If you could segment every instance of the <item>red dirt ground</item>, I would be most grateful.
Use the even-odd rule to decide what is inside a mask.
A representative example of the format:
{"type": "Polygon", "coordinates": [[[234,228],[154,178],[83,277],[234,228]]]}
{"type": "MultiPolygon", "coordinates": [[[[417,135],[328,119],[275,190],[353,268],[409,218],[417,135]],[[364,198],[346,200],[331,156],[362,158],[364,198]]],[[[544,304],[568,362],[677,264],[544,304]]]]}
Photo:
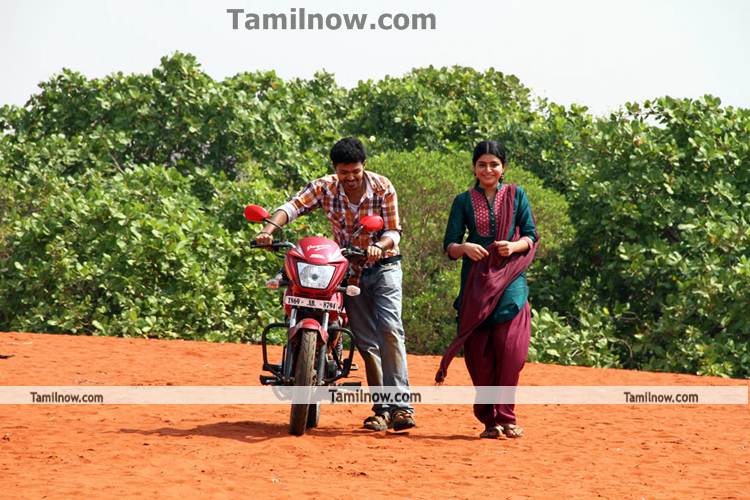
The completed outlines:
{"type": "MultiPolygon", "coordinates": [[[[520,440],[478,440],[481,427],[472,417],[470,406],[417,406],[417,428],[406,434],[360,430],[368,406],[324,406],[320,426],[301,438],[287,435],[288,407],[280,405],[150,405],[59,406],[45,405],[0,405],[0,498],[71,497],[239,497],[386,498],[485,497],[518,498],[537,497],[692,498],[696,497],[747,498],[750,493],[750,408],[746,406],[598,406],[526,405],[516,410],[527,435],[520,440]]],[[[260,350],[258,346],[194,342],[11,333],[0,333],[0,354],[14,356],[0,361],[0,385],[258,385],[260,350]]],[[[748,382],[682,375],[529,364],[521,375],[522,385],[719,385],[748,382]]],[[[434,356],[409,356],[411,384],[430,385],[439,360],[434,356]]],[[[460,359],[453,363],[447,383],[469,386],[469,377],[460,359]]]]}

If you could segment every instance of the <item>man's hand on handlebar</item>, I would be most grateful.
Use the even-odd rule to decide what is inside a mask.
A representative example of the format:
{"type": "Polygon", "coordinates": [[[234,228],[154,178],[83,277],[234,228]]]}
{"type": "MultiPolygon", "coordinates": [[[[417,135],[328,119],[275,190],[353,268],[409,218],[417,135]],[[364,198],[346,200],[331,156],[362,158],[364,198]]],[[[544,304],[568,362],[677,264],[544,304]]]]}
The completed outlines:
{"type": "Polygon", "coordinates": [[[381,247],[374,245],[370,245],[367,249],[367,261],[370,263],[379,261],[384,255],[384,251],[381,247]]]}
{"type": "Polygon", "coordinates": [[[256,244],[259,245],[271,245],[273,241],[273,237],[270,233],[263,231],[262,231],[256,235],[255,240],[256,244]]]}

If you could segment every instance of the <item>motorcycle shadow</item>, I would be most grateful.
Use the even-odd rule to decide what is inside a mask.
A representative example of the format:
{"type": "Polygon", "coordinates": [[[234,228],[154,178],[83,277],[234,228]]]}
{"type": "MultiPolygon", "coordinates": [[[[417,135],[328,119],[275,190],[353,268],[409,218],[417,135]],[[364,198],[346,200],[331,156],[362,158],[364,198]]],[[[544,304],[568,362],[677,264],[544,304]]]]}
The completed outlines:
{"type": "MultiPolygon", "coordinates": [[[[263,422],[246,421],[226,422],[227,421],[200,425],[186,429],[171,427],[163,427],[149,430],[139,429],[120,429],[122,433],[140,434],[146,436],[152,435],[170,437],[204,436],[225,439],[231,439],[245,443],[251,444],[279,438],[290,437],[288,424],[263,422]]],[[[426,434],[418,429],[401,432],[387,431],[375,432],[361,428],[345,429],[338,427],[320,427],[308,429],[306,434],[310,437],[342,438],[340,437],[388,439],[413,439],[437,441],[473,441],[478,439],[474,436],[455,434],[426,434]]]]}
{"type": "Polygon", "coordinates": [[[288,424],[247,421],[237,421],[235,422],[220,422],[198,425],[192,428],[185,429],[170,427],[164,427],[150,430],[138,429],[121,429],[120,432],[138,434],[147,436],[152,435],[172,437],[202,436],[236,440],[241,442],[250,444],[289,436],[288,429],[288,424]]]}

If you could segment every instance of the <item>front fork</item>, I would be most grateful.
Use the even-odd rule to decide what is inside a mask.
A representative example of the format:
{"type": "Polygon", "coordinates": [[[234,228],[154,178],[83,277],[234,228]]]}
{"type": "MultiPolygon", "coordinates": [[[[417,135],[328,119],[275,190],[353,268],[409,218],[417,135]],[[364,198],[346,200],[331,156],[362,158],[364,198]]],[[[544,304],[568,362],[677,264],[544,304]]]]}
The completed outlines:
{"type": "MultiPolygon", "coordinates": [[[[261,334],[261,343],[263,359],[263,371],[270,371],[273,375],[260,375],[260,382],[264,385],[293,385],[294,349],[294,343],[289,337],[289,333],[297,322],[297,308],[292,308],[288,323],[273,323],[268,325],[261,334]],[[282,360],[280,365],[268,363],[267,344],[267,333],[274,328],[285,328],[287,332],[287,340],[282,353],[282,360]]],[[[316,361],[317,361],[316,375],[317,385],[328,385],[342,378],[347,377],[352,369],[355,345],[352,332],[348,329],[336,326],[329,327],[329,311],[324,311],[321,326],[323,330],[329,333],[327,343],[319,342],[316,361]],[[347,359],[340,359],[335,347],[332,352],[337,369],[333,376],[326,377],[328,344],[338,338],[339,334],[345,334],[349,336],[351,344],[347,359]]]]}
{"type": "Polygon", "coordinates": [[[286,381],[291,380],[293,371],[294,351],[292,343],[289,334],[291,330],[296,324],[297,312],[297,308],[293,308],[290,314],[287,332],[287,339],[283,350],[282,359],[282,363],[284,379],[286,381]]]}
{"type": "MultiPolygon", "coordinates": [[[[323,344],[319,341],[317,357],[318,355],[316,375],[316,381],[317,385],[324,385],[327,355],[328,347],[328,343],[331,342],[331,338],[329,334],[327,342],[323,344]]],[[[328,332],[329,324],[329,312],[324,310],[321,327],[324,332],[328,332]]]]}

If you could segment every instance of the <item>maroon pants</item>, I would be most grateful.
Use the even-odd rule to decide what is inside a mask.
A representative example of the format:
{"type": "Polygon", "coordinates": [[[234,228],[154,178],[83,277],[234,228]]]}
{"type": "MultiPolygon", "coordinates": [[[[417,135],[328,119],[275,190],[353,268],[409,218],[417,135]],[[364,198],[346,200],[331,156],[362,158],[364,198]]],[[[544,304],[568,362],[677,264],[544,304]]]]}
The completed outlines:
{"type": "MultiPolygon", "coordinates": [[[[531,327],[530,308],[528,301],[521,311],[511,320],[501,324],[479,327],[469,336],[464,346],[464,358],[474,386],[517,386],[522,369],[528,354],[531,327]]],[[[516,423],[514,404],[474,404],[474,415],[488,427],[498,425],[516,423]]]]}

